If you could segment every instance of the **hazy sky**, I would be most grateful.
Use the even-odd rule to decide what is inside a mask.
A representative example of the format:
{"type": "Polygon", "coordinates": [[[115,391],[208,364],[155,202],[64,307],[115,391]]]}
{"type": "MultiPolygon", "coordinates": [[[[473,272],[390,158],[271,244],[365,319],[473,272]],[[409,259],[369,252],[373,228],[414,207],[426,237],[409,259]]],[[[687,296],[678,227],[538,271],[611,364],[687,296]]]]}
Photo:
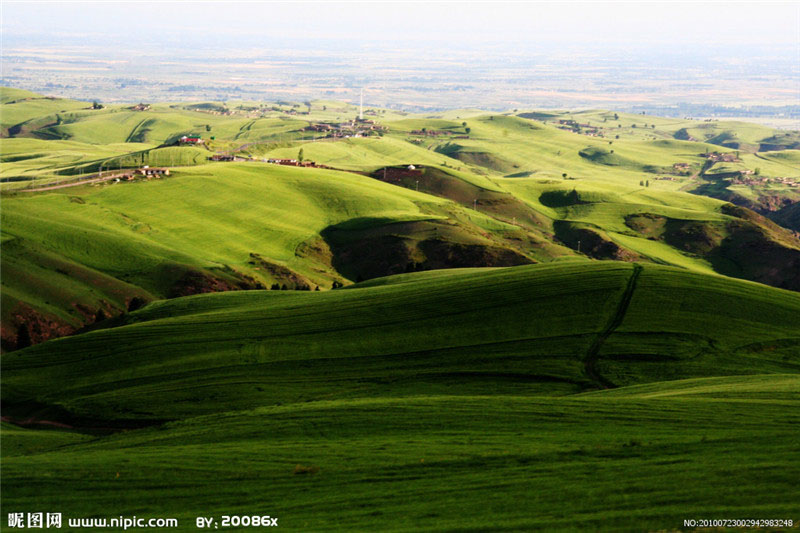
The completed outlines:
{"type": "Polygon", "coordinates": [[[190,2],[47,2],[3,0],[1,29],[6,44],[12,44],[21,35],[44,34],[70,36],[117,34],[117,44],[124,46],[125,34],[146,35],[153,43],[167,42],[183,37],[191,40],[240,36],[269,40],[314,38],[361,39],[396,41],[406,39],[468,43],[557,41],[575,43],[635,42],[640,44],[691,43],[726,44],[800,44],[800,2],[559,2],[555,3],[521,2],[490,3],[478,2],[208,2],[194,0],[190,2]]]}

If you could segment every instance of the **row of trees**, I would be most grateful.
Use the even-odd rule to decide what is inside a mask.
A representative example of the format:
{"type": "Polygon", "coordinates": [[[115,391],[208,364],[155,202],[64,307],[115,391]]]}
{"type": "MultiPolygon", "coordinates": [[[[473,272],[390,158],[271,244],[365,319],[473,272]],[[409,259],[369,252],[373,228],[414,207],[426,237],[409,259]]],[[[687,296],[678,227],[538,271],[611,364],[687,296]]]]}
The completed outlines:
{"type": "MultiPolygon", "coordinates": [[[[284,291],[288,290],[311,291],[310,286],[305,284],[301,284],[292,289],[291,289],[285,284],[281,284],[275,283],[271,285],[270,290],[280,290],[284,291]]],[[[320,291],[319,286],[316,286],[314,291],[320,291]]]]}

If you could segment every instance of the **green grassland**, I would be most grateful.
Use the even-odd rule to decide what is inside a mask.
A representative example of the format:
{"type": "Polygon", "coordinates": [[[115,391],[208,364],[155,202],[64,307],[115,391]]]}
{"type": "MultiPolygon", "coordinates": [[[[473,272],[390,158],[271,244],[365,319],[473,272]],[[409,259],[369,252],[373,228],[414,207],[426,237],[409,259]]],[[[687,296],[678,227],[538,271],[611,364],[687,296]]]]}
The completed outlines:
{"type": "Polygon", "coordinates": [[[3,190],[11,190],[29,187],[37,187],[65,180],[65,175],[88,173],[97,170],[103,163],[107,169],[121,156],[132,157],[127,155],[133,152],[140,153],[149,153],[151,145],[136,143],[115,143],[96,145],[72,141],[50,141],[28,138],[0,139],[0,178],[4,180],[3,190]]]}
{"type": "MultiPolygon", "coordinates": [[[[37,249],[57,254],[67,265],[80,265],[137,283],[149,291],[165,296],[155,271],[171,263],[207,268],[235,265],[254,273],[247,263],[251,251],[304,270],[311,270],[294,255],[296,247],[329,225],[354,217],[382,214],[408,220],[428,217],[409,199],[415,197],[435,204],[438,200],[409,192],[398,194],[389,186],[352,174],[307,170],[302,171],[265,165],[220,166],[211,164],[186,170],[177,178],[153,183],[119,184],[68,192],[15,198],[4,201],[3,230],[6,239],[3,261],[29,261],[37,249]],[[18,245],[19,257],[14,253],[18,245]]],[[[319,283],[331,276],[324,272],[316,278],[319,283]]],[[[19,279],[3,280],[10,285],[19,279]]],[[[59,280],[63,274],[51,272],[59,280]]]]}
{"type": "Polygon", "coordinates": [[[587,110],[576,112],[520,113],[520,116],[551,124],[558,124],[560,120],[571,120],[583,125],[583,129],[597,128],[605,137],[623,140],[637,139],[642,140],[674,139],[708,143],[730,149],[752,152],[776,149],[796,149],[799,139],[798,132],[779,131],[756,123],[742,121],[692,120],[623,113],[616,113],[603,110],[587,110]]]}
{"type": "Polygon", "coordinates": [[[248,408],[266,403],[304,401],[329,397],[406,395],[411,391],[442,394],[451,385],[480,395],[490,391],[578,392],[608,382],[614,385],[659,381],[669,368],[670,379],[799,371],[797,358],[800,296],[747,282],[648,265],[642,269],[623,262],[576,262],[487,270],[461,270],[444,277],[408,273],[403,281],[322,293],[248,291],[196,296],[153,304],[124,318],[125,325],[55,341],[3,356],[4,399],[12,403],[57,404],[76,415],[110,419],[127,411],[131,418],[162,419],[248,408]],[[619,311],[625,315],[599,348],[596,362],[582,356],[619,311]],[[300,376],[292,368],[300,363],[307,370],[300,376]]]}
{"type": "Polygon", "coordinates": [[[613,531],[679,529],[687,517],[796,517],[797,485],[800,295],[747,282],[650,265],[575,261],[499,269],[469,269],[412,273],[321,293],[244,291],[195,296],[155,303],[128,315],[120,325],[2,355],[4,414],[15,420],[49,421],[75,427],[58,430],[4,426],[3,505],[18,512],[48,507],[72,516],[175,516],[185,530],[194,529],[194,517],[248,514],[277,516],[282,529],[313,531],[577,530],[613,531]],[[81,427],[129,429],[122,431],[84,433],[81,427]]]}
{"type": "MultiPolygon", "coordinates": [[[[409,262],[426,260],[417,249],[421,241],[487,252],[484,261],[505,250],[524,263],[572,253],[568,249],[546,242],[542,231],[514,226],[446,199],[390,185],[362,175],[320,169],[300,169],[257,163],[195,165],[173,173],[169,179],[70,188],[42,194],[12,196],[3,200],[3,270],[13,274],[2,278],[4,322],[9,333],[21,306],[26,317],[31,309],[51,320],[73,328],[93,320],[99,309],[108,317],[126,309],[134,297],[149,299],[223,288],[257,288],[275,283],[329,288],[334,281],[346,282],[341,273],[356,260],[334,262],[325,230],[337,231],[338,243],[349,235],[377,239],[375,252],[379,255],[392,246],[400,246],[399,252],[418,254],[366,272],[371,277],[396,266],[402,273],[409,262]],[[537,249],[525,249],[518,243],[525,239],[541,243],[537,249]],[[394,245],[392,234],[404,242],[394,245]]],[[[438,248],[427,255],[447,254],[438,248]]]]}
{"type": "Polygon", "coordinates": [[[363,137],[322,138],[307,125],[350,121],[359,109],[343,102],[205,102],[102,106],[4,88],[0,90],[2,375],[2,505],[9,512],[61,511],[66,517],[137,515],[180,518],[180,530],[195,530],[195,516],[272,515],[281,528],[300,531],[605,531],[678,530],[690,518],[780,518],[798,520],[800,343],[800,255],[794,181],[800,179],[797,135],[747,123],[680,120],[603,111],[494,113],[464,109],[422,115],[368,108],[365,116],[387,128],[363,137]],[[88,183],[101,170],[132,169],[169,166],[170,175],[88,183]],[[266,158],[297,158],[299,153],[326,169],[268,164],[266,158]],[[710,152],[736,154],[735,162],[708,162],[710,152]],[[203,137],[202,146],[179,146],[182,135],[203,137]],[[79,185],[37,192],[25,190],[57,182],[79,185]],[[209,162],[213,154],[238,156],[237,162],[209,162]],[[576,134],[558,120],[587,124],[576,134]]]}
{"type": "MultiPolygon", "coordinates": [[[[241,102],[155,105],[141,112],[122,105],[50,113],[43,117],[34,105],[20,118],[32,127],[0,141],[2,153],[4,269],[14,274],[3,279],[3,340],[13,340],[22,322],[35,318],[38,330],[28,332],[35,343],[125,311],[134,299],[148,300],[208,291],[277,286],[319,288],[411,270],[472,266],[503,266],[571,257],[649,261],[706,273],[715,272],[797,290],[800,280],[792,276],[800,241],[763,220],[723,210],[723,202],[683,191],[693,190],[753,207],[781,208],[799,195],[791,186],[773,181],[756,186],[733,185],[716,177],[719,173],[758,168],[760,176],[800,176],[795,150],[740,154],[741,162],[706,165],[705,153],[721,147],[673,138],[682,121],[595,111],[535,115],[546,122],[507,114],[481,114],[463,109],[432,116],[412,116],[378,109],[371,116],[389,127],[383,136],[317,140],[304,128],[312,122],[344,120],[355,112],[354,106],[323,101],[306,104],[241,102]],[[15,191],[94,176],[99,170],[131,169],[146,165],[171,167],[170,178],[75,187],[34,194],[15,191]],[[588,136],[558,129],[557,118],[626,127],[637,134],[621,140],[588,136]],[[275,166],[256,162],[267,157],[295,158],[302,149],[305,159],[348,172],[275,166]],[[206,163],[215,152],[252,159],[242,163],[206,163]],[[413,164],[421,170],[417,178],[391,178],[391,171],[413,164]],[[170,145],[181,135],[203,136],[204,147],[170,145]],[[645,119],[664,134],[655,140],[632,125],[645,119]],[[451,133],[423,136],[409,132],[423,129],[451,133]],[[672,165],[683,163],[689,170],[676,174],[672,165]],[[747,246],[760,246],[763,253],[751,254],[747,246]]],[[[7,90],[3,107],[43,101],[55,106],[65,103],[7,90]]],[[[789,210],[773,218],[794,228],[789,210]]]]}
{"type": "MultiPolygon", "coordinates": [[[[689,238],[681,233],[652,234],[630,224],[630,217],[640,215],[705,224],[720,243],[738,217],[720,212],[720,202],[694,195],[636,187],[621,189],[598,180],[577,185],[574,202],[569,181],[532,178],[490,178],[441,167],[426,167],[421,183],[400,187],[354,173],[275,166],[261,163],[195,165],[174,171],[168,179],[65,189],[44,194],[20,195],[3,199],[4,269],[21,274],[3,278],[4,322],[10,324],[19,304],[75,328],[95,318],[98,309],[111,316],[125,310],[134,296],[147,299],[171,297],[188,274],[221,281],[223,287],[255,288],[280,284],[330,287],[333,281],[344,282],[404,271],[411,263],[433,268],[479,265],[498,266],[586,254],[609,258],[637,258],[704,272],[718,271],[755,280],[758,275],[723,269],[706,256],[713,249],[681,248],[689,238]],[[390,263],[380,262],[385,254],[396,254],[390,263]],[[586,244],[597,238],[596,249],[586,244]],[[578,234],[569,228],[581,224],[578,234]]],[[[789,254],[798,246],[790,235],[769,233],[756,223],[747,223],[789,254]]],[[[185,155],[204,151],[192,148],[163,148],[146,153],[180,152],[185,155]]],[[[203,292],[213,286],[208,283],[187,290],[203,292]]],[[[777,285],[783,277],[763,279],[777,285]]]]}
{"type": "Polygon", "coordinates": [[[414,145],[397,138],[352,138],[333,142],[327,141],[295,143],[290,146],[276,148],[262,153],[266,157],[285,158],[296,158],[300,149],[303,149],[304,157],[318,163],[338,168],[352,170],[374,170],[383,166],[409,164],[422,165],[440,165],[444,163],[459,166],[460,162],[441,154],[414,145]]]}
{"type": "MultiPolygon", "coordinates": [[[[91,108],[90,103],[66,99],[47,97],[28,91],[4,87],[0,87],[0,103],[2,107],[0,113],[0,132],[5,136],[9,134],[9,130],[15,126],[19,126],[17,133],[23,133],[26,129],[26,123],[45,117],[54,117],[53,123],[57,122],[56,114],[91,108]]],[[[46,124],[51,122],[39,120],[37,125],[46,124]]]]}

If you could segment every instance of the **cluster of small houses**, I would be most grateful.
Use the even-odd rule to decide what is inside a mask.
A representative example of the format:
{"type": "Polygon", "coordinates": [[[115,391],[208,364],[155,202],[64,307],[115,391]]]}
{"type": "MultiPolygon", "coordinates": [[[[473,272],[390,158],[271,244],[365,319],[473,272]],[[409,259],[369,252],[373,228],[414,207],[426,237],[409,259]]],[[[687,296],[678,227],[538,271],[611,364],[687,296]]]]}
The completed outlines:
{"type": "Polygon", "coordinates": [[[205,113],[215,115],[226,116],[230,116],[234,114],[234,112],[228,109],[222,110],[212,109],[194,108],[190,111],[205,113]]]}
{"type": "MultiPolygon", "coordinates": [[[[691,174],[691,164],[687,163],[676,163],[672,165],[673,173],[680,175],[686,176],[691,174]]],[[[657,181],[677,181],[677,178],[673,176],[660,176],[660,177],[653,178],[657,181]]]]}
{"type": "MultiPolygon", "coordinates": [[[[756,175],[755,170],[745,169],[728,172],[719,172],[712,175],[716,178],[728,180],[733,184],[740,185],[759,185],[769,183],[782,184],[792,188],[800,188],[800,184],[794,178],[786,177],[764,177],[756,175]]],[[[734,153],[728,153],[710,152],[710,153],[699,154],[709,161],[731,163],[741,161],[734,153]]],[[[673,166],[673,171],[683,175],[688,175],[691,171],[691,165],[688,163],[675,163],[673,166]]],[[[670,181],[676,181],[677,177],[672,176],[655,177],[655,180],[670,181]]]]}
{"type": "Polygon", "coordinates": [[[747,170],[740,172],[740,176],[731,178],[731,183],[735,184],[752,185],[758,185],[770,183],[782,184],[792,188],[796,188],[800,187],[800,183],[796,182],[793,178],[785,177],[770,178],[766,177],[752,177],[753,171],[747,170]]]}
{"type": "MultiPolygon", "coordinates": [[[[687,176],[691,174],[691,164],[687,163],[676,163],[672,165],[673,173],[680,175],[687,176]]],[[[660,177],[656,177],[655,180],[666,181],[677,181],[677,178],[673,176],[662,176],[660,177]]]]}
{"type": "Polygon", "coordinates": [[[387,127],[377,124],[374,120],[368,119],[358,119],[359,118],[341,123],[318,123],[312,124],[305,128],[306,131],[312,131],[326,134],[324,138],[340,138],[363,137],[387,130],[387,127]]]}
{"type": "Polygon", "coordinates": [[[569,119],[561,119],[556,126],[558,128],[566,131],[570,131],[576,133],[580,133],[588,136],[597,137],[604,137],[600,129],[587,123],[583,124],[577,122],[577,121],[569,119]]]}
{"type": "Polygon", "coordinates": [[[215,154],[208,158],[212,161],[222,161],[229,162],[240,161],[244,161],[247,159],[228,154],[215,154]]]}
{"type": "Polygon", "coordinates": [[[157,167],[143,166],[143,167],[130,171],[125,172],[116,176],[116,181],[126,180],[131,181],[138,177],[153,178],[153,177],[157,178],[170,175],[170,169],[166,167],[157,167]]]}
{"type": "MultiPolygon", "coordinates": [[[[326,165],[316,164],[315,162],[306,160],[302,161],[295,159],[273,158],[267,158],[260,160],[263,162],[286,166],[292,166],[310,168],[332,168],[326,165]]],[[[215,154],[209,157],[209,160],[220,162],[231,162],[252,161],[252,159],[236,156],[229,154],[215,154]]]]}
{"type": "Polygon", "coordinates": [[[316,162],[306,160],[302,161],[295,159],[289,159],[270,158],[262,160],[268,163],[286,166],[291,166],[311,168],[322,168],[327,169],[332,167],[324,165],[314,163],[316,162]]]}
{"type": "Polygon", "coordinates": [[[196,137],[183,136],[178,140],[178,144],[183,145],[200,145],[205,144],[204,138],[196,137]]]}
{"type": "Polygon", "coordinates": [[[707,160],[715,162],[738,162],[741,160],[733,153],[728,153],[722,154],[716,151],[714,152],[700,154],[701,157],[705,157],[707,160]]]}

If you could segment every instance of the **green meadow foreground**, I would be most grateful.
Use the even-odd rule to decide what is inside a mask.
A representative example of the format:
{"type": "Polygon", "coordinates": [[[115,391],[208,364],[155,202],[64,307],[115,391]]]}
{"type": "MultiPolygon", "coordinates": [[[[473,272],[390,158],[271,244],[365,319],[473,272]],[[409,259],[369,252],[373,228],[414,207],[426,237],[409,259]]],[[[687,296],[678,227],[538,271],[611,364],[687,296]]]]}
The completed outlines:
{"type": "Polygon", "coordinates": [[[684,529],[685,519],[775,519],[800,521],[800,256],[799,225],[800,135],[751,124],[691,121],[599,111],[497,113],[460,109],[427,116],[371,108],[359,122],[353,105],[324,101],[271,104],[247,102],[99,106],[6,88],[0,90],[2,229],[2,513],[59,512],[66,518],[175,517],[181,531],[197,531],[196,518],[229,515],[278,517],[279,528],[295,531],[631,531],[684,529]]]}
{"type": "Polygon", "coordinates": [[[679,529],[688,518],[797,518],[800,403],[800,295],[751,283],[649,265],[574,263],[408,274],[323,293],[246,291],[196,296],[155,304],[128,315],[124,325],[53,341],[2,356],[4,416],[29,428],[4,425],[3,505],[8,510],[56,509],[68,516],[176,516],[188,531],[197,517],[254,514],[279,517],[281,527],[294,530],[618,530],[679,529]],[[32,429],[54,421],[76,429],[32,429]]]}

